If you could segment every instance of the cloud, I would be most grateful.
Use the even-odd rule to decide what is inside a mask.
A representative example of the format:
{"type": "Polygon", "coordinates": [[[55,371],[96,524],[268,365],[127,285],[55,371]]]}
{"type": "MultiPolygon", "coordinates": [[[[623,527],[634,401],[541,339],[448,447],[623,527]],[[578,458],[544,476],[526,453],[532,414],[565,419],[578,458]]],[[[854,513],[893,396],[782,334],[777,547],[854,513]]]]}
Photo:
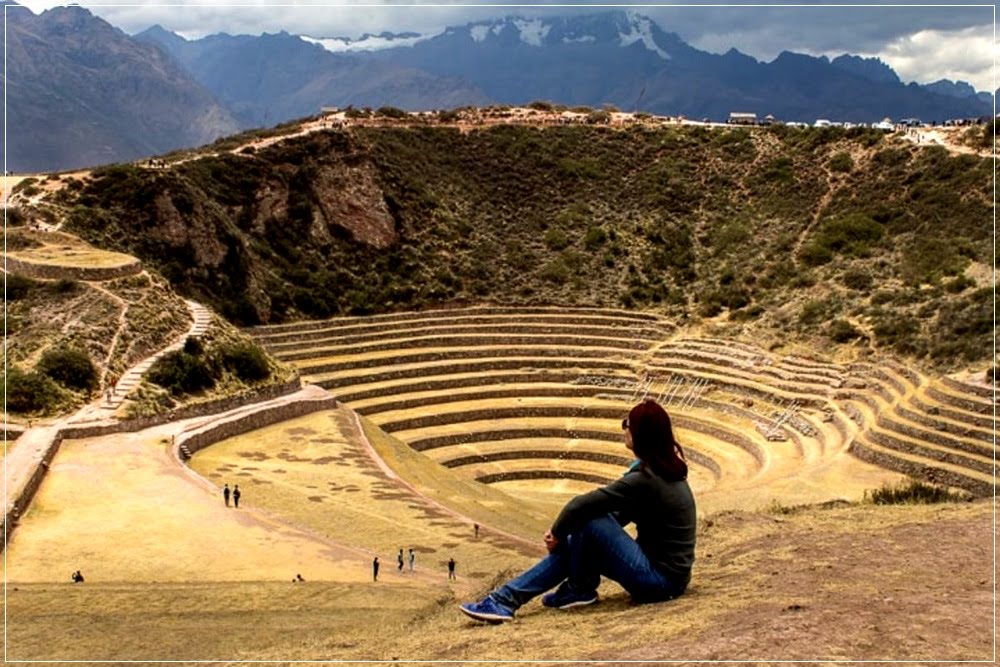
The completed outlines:
{"type": "Polygon", "coordinates": [[[994,63],[997,52],[992,25],[949,32],[926,30],[895,40],[887,45],[879,55],[905,80],[913,79],[923,82],[932,82],[940,79],[963,80],[970,83],[979,90],[994,91],[997,84],[994,63]]]}

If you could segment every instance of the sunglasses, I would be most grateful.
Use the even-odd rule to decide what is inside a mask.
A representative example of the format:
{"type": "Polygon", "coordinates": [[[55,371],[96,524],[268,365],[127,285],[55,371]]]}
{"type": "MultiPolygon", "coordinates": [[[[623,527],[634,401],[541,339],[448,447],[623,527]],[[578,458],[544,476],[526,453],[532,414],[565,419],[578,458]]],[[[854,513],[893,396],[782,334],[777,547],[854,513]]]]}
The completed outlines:
{"type": "Polygon", "coordinates": [[[629,428],[629,419],[625,417],[622,421],[622,430],[628,430],[629,428]]]}

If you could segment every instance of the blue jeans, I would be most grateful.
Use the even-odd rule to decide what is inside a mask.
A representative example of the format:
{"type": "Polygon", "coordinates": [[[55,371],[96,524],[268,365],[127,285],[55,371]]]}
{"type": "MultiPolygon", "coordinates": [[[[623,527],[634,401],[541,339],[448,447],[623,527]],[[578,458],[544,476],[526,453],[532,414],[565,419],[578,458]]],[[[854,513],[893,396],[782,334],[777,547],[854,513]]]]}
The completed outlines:
{"type": "Polygon", "coordinates": [[[535,566],[497,589],[491,595],[495,602],[513,612],[536,596],[549,590],[565,581],[575,591],[586,594],[597,589],[601,574],[619,583],[638,602],[651,602],[667,600],[683,593],[689,578],[669,578],[654,567],[640,547],[624,530],[613,517],[609,515],[591,521],[569,536],[553,551],[535,566]]]}

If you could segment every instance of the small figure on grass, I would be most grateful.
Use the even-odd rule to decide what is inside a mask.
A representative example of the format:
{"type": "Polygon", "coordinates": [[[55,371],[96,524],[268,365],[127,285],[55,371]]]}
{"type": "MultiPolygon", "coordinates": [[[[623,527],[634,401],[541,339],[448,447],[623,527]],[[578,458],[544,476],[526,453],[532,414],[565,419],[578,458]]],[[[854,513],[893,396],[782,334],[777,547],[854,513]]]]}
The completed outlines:
{"type": "Polygon", "coordinates": [[[413,571],[414,567],[415,557],[414,549],[410,548],[408,553],[408,557],[409,571],[413,571]]]}
{"type": "Polygon", "coordinates": [[[79,569],[78,571],[73,572],[71,576],[73,583],[84,583],[84,577],[79,569]]]}
{"type": "Polygon", "coordinates": [[[380,564],[379,559],[376,555],[373,560],[372,564],[373,576],[373,581],[377,582],[378,578],[380,564]]]}
{"type": "Polygon", "coordinates": [[[232,496],[234,508],[238,508],[241,495],[242,495],[240,490],[238,484],[233,487],[232,496]]]}
{"type": "Polygon", "coordinates": [[[453,557],[449,559],[447,564],[448,570],[448,580],[457,580],[456,573],[456,562],[453,557]]]}
{"type": "Polygon", "coordinates": [[[230,500],[230,496],[231,492],[227,484],[225,484],[222,493],[224,499],[225,507],[229,507],[230,500]]]}
{"type": "Polygon", "coordinates": [[[404,563],[404,551],[401,547],[398,552],[397,559],[397,568],[400,573],[403,571],[404,563]]]}

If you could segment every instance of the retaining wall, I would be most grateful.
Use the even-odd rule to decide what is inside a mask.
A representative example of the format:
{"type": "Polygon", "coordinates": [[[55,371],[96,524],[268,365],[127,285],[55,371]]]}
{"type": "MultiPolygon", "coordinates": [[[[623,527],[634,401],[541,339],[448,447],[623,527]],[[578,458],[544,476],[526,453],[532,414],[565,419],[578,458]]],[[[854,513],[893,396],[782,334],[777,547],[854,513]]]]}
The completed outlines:
{"type": "Polygon", "coordinates": [[[662,332],[647,327],[637,328],[563,325],[559,326],[530,324],[516,322],[478,326],[461,326],[448,319],[438,325],[426,327],[389,328],[379,331],[354,334],[341,334],[324,330],[303,333],[299,335],[287,334],[278,339],[274,337],[258,338],[271,351],[293,350],[321,341],[344,346],[375,341],[402,340],[425,336],[455,337],[482,334],[502,335],[573,336],[637,340],[643,340],[651,344],[663,338],[662,332]]]}
{"type": "Polygon", "coordinates": [[[271,406],[250,413],[235,415],[231,418],[214,423],[176,440],[174,444],[177,455],[181,458],[179,453],[183,447],[191,454],[223,440],[284,421],[323,410],[336,408],[338,404],[334,397],[329,397],[305,400],[271,406]]]}
{"type": "Polygon", "coordinates": [[[462,318],[484,315],[551,315],[567,322],[602,319],[606,318],[633,324],[637,322],[673,328],[671,324],[663,320],[657,315],[632,311],[623,311],[599,308],[578,310],[562,307],[514,307],[489,306],[479,307],[429,310],[356,317],[336,318],[255,327],[247,331],[253,335],[258,336],[284,332],[292,330],[306,331],[322,327],[333,328],[359,325],[366,326],[375,323],[395,323],[416,320],[442,318],[456,320],[462,318]]]}
{"type": "MultiPolygon", "coordinates": [[[[431,367],[399,368],[362,375],[346,376],[321,379],[313,383],[326,388],[341,386],[348,386],[432,375],[448,375],[499,370],[521,370],[529,368],[546,369],[575,368],[599,371],[618,370],[635,372],[634,363],[612,359],[575,359],[555,358],[551,359],[533,358],[516,358],[514,359],[487,359],[480,363],[472,362],[439,365],[431,367]]],[[[299,368],[303,373],[318,374],[335,371],[326,365],[309,368],[299,368]]]]}
{"type": "Polygon", "coordinates": [[[993,495],[995,489],[994,485],[944,469],[918,463],[894,456],[890,453],[868,447],[864,442],[856,439],[849,448],[850,453],[859,459],[875,465],[895,471],[936,484],[964,489],[976,496],[985,497],[993,495]]]}

